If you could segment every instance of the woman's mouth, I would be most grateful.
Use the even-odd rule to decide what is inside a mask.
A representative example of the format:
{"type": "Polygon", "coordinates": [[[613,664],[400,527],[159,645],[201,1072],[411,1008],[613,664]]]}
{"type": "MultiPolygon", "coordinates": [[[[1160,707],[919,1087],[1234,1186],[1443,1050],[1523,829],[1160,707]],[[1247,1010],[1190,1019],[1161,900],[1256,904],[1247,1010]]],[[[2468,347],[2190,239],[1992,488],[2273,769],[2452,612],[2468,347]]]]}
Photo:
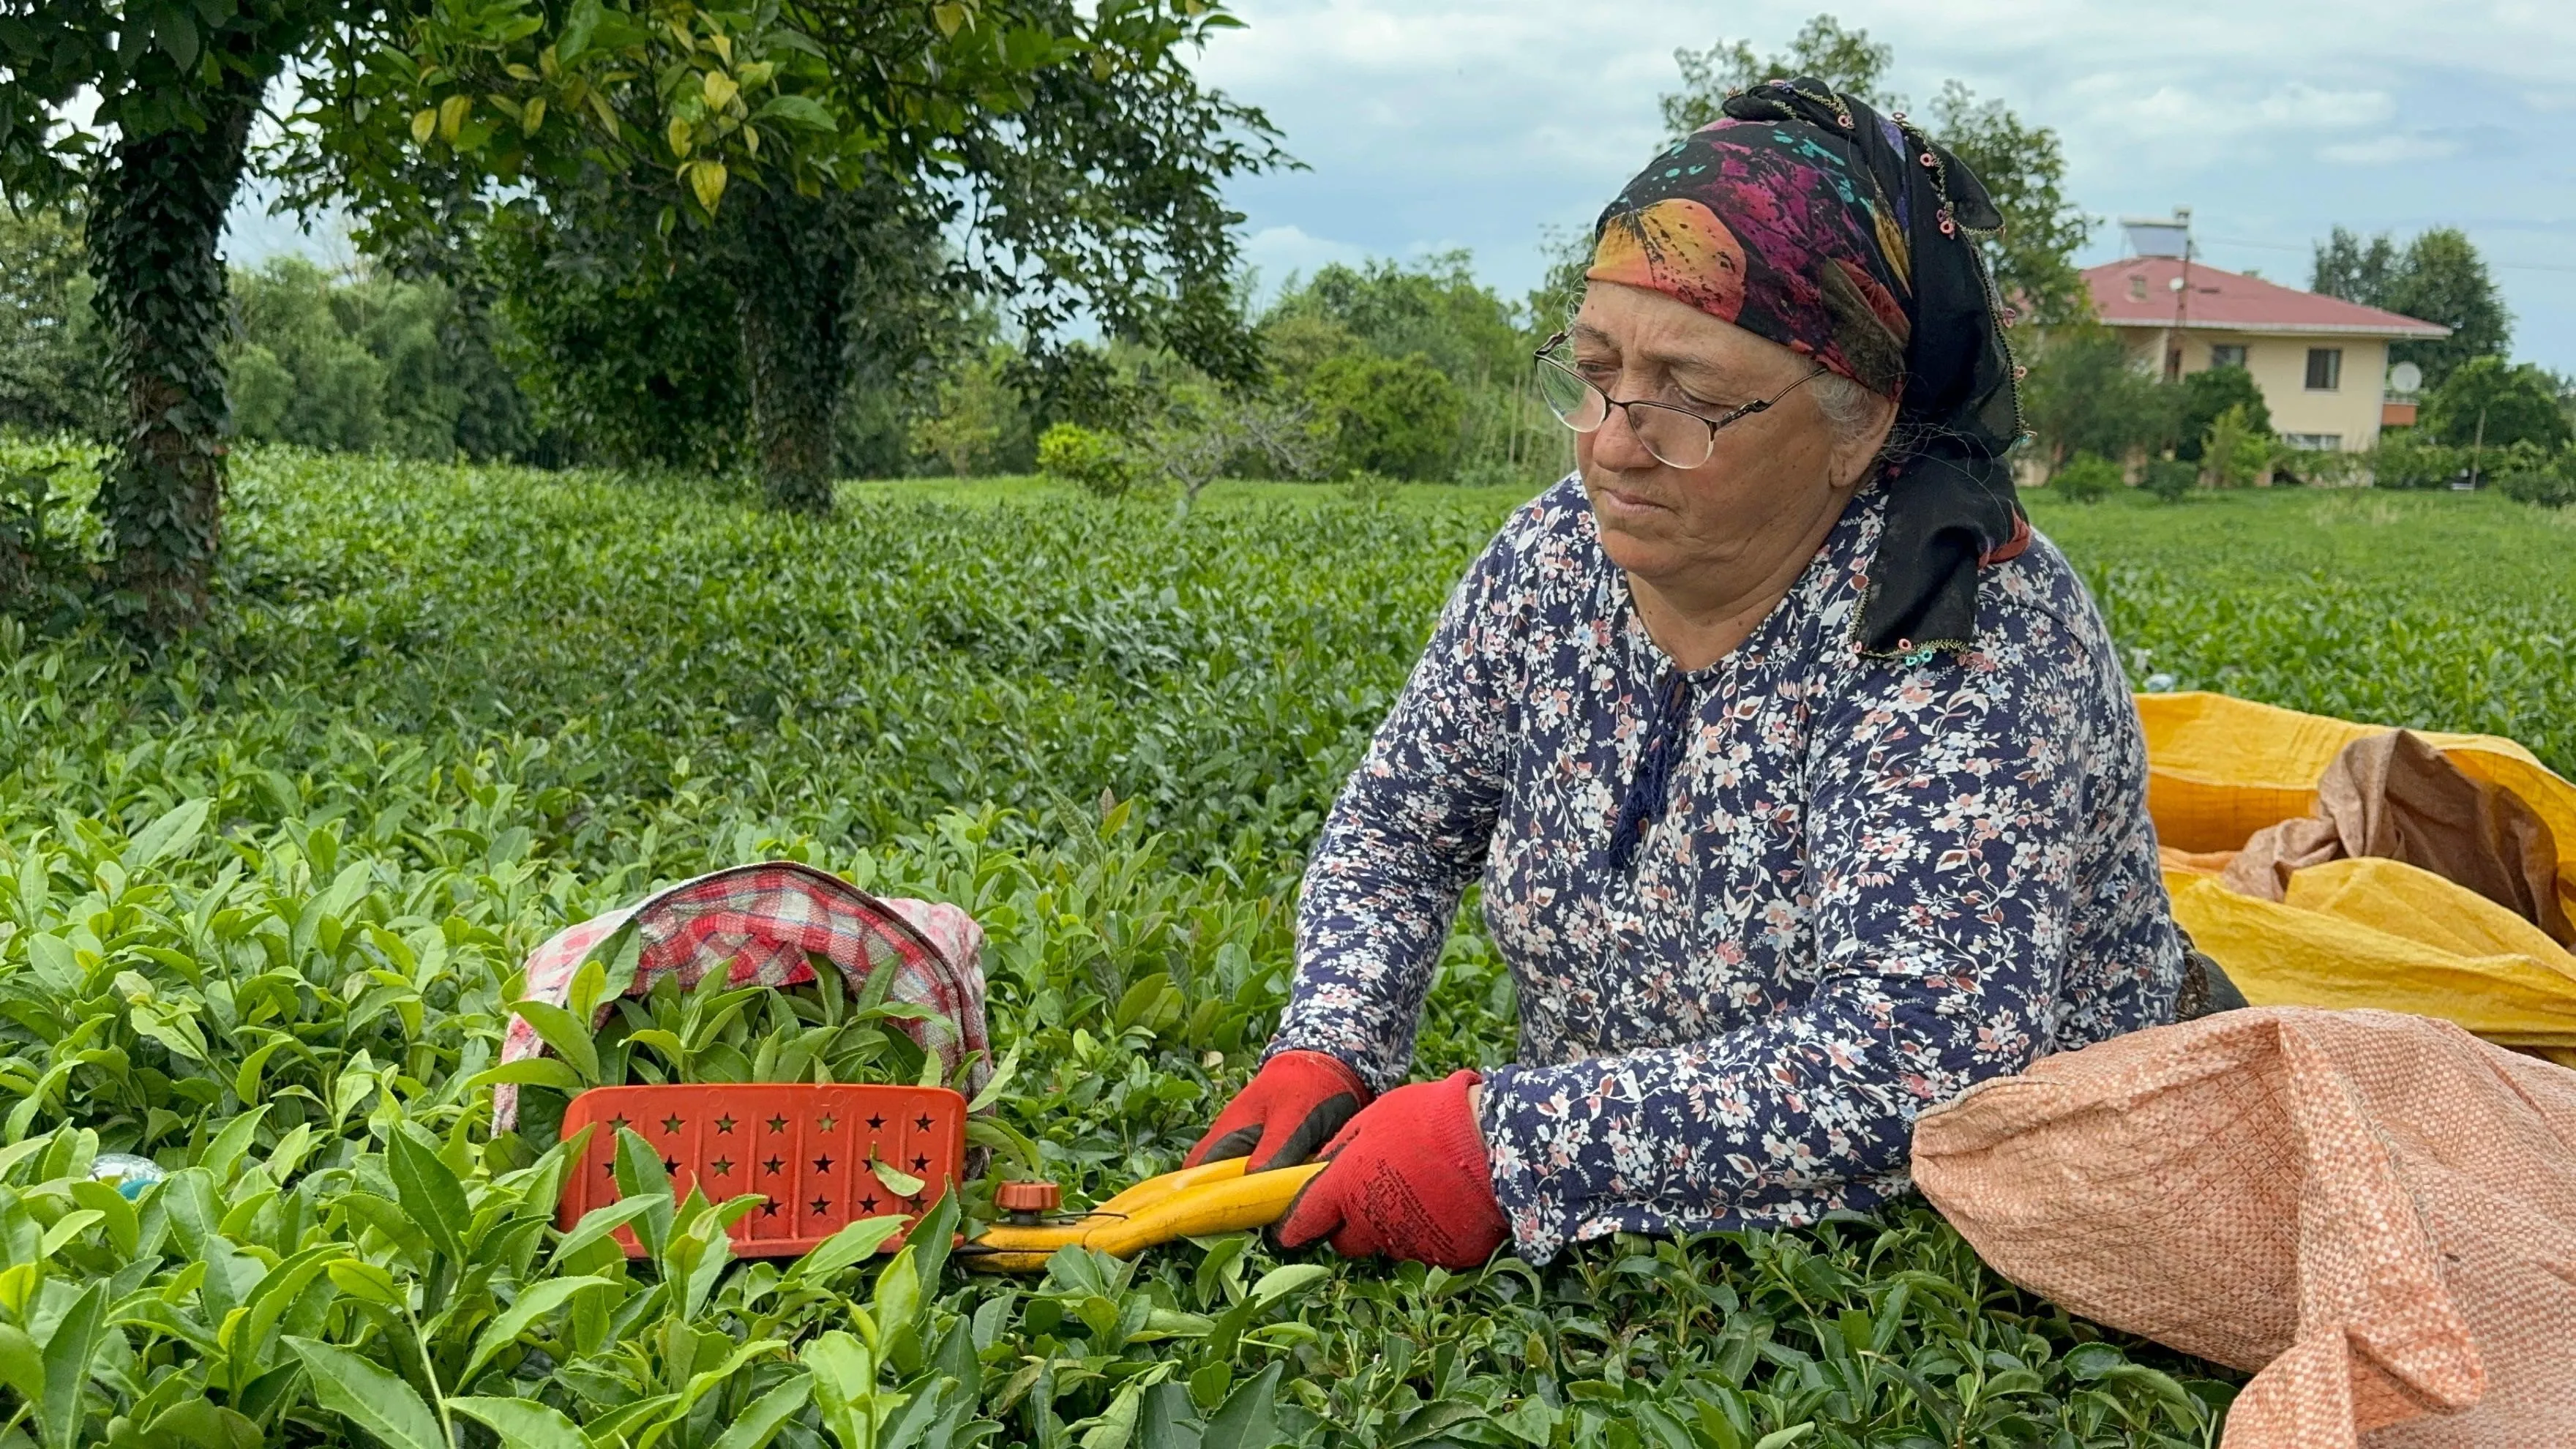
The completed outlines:
{"type": "Polygon", "coordinates": [[[1638,517],[1670,512],[1669,508],[1640,494],[1600,484],[1595,490],[1595,506],[1602,512],[1616,516],[1638,517]]]}

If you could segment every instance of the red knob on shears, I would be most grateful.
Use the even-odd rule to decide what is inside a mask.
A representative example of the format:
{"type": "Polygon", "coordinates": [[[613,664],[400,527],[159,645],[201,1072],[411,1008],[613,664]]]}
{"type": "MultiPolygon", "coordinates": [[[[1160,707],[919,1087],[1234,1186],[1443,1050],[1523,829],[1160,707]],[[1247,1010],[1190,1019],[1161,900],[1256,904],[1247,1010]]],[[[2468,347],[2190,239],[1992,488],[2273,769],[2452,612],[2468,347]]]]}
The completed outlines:
{"type": "Polygon", "coordinates": [[[1032,1225],[1040,1215],[1057,1211],[1061,1202],[1061,1188],[1052,1181],[1012,1181],[1003,1183],[996,1188],[994,1201],[996,1207],[1010,1214],[1015,1222],[1032,1225]]]}

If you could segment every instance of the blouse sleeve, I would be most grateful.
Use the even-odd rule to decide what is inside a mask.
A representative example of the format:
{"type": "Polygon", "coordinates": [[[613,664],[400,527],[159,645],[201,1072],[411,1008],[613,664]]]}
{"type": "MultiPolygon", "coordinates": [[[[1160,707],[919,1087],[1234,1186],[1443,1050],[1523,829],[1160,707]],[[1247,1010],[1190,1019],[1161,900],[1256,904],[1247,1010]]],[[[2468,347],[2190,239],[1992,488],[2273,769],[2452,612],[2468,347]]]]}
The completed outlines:
{"type": "Polygon", "coordinates": [[[1614,1231],[1728,1227],[1806,1221],[1821,1207],[1866,1208],[1905,1187],[1913,1118],[1981,1079],[2022,1069],[2042,1048],[2073,930],[2073,880],[2085,809],[2084,712],[2100,691],[2056,620],[2025,611],[1980,652],[1917,666],[1865,660],[1854,689],[1815,722],[1805,881],[1818,956],[1813,991],[1799,1007],[1708,1040],[1556,1066],[1503,1068],[1490,1076],[1482,1114],[1496,1189],[1524,1256],[1543,1263],[1567,1242],[1614,1231]]]}
{"type": "Polygon", "coordinates": [[[1421,1009],[1461,894],[1486,857],[1507,777],[1509,576],[1516,560],[1508,527],[1476,562],[1451,597],[1408,683],[1337,799],[1304,876],[1297,935],[1298,970],[1280,1026],[1265,1056],[1292,1049],[1325,1051],[1351,1064],[1376,1092],[1402,1082],[1411,1062],[1421,1009]]]}

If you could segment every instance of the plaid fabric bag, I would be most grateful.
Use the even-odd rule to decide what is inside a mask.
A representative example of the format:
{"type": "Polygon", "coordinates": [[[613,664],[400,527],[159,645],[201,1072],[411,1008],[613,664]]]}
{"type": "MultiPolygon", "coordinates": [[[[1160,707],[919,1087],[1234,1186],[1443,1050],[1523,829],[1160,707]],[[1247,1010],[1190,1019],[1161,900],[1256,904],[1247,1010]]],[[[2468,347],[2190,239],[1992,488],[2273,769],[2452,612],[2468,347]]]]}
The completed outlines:
{"type": "MultiPolygon", "coordinates": [[[[896,972],[886,999],[925,1006],[939,1015],[900,1024],[951,1075],[972,1059],[966,1090],[970,1096],[991,1077],[980,927],[967,913],[949,904],[875,897],[829,873],[795,862],[777,861],[727,868],[663,889],[632,905],[565,928],[532,952],[526,964],[525,996],[556,1005],[567,1005],[574,976],[593,950],[632,920],[640,937],[636,974],[627,994],[640,997],[666,976],[691,989],[709,970],[729,964],[729,984],[785,987],[812,981],[814,956],[834,962],[855,994],[881,969],[896,972]]],[[[547,1049],[534,1028],[514,1014],[505,1030],[503,1063],[534,1057],[547,1049]]],[[[519,1088],[503,1083],[495,1088],[493,1130],[515,1128],[519,1088]]],[[[603,1024],[614,1004],[603,1001],[591,1026],[603,1024]]]]}

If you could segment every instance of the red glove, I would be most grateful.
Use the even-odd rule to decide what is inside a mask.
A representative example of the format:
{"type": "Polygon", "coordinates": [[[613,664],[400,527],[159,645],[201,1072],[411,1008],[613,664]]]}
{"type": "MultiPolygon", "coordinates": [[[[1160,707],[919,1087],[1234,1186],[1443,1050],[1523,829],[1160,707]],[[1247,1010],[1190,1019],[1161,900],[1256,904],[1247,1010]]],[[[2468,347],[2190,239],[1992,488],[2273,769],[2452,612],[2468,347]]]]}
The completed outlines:
{"type": "Polygon", "coordinates": [[[1323,1149],[1329,1165],[1306,1184],[1273,1230],[1280,1246],[1297,1249],[1328,1238],[1334,1251],[1350,1258],[1379,1254],[1463,1271],[1482,1265],[1508,1237],[1508,1227],[1491,1185],[1489,1159],[1468,1103],[1468,1090],[1482,1079],[1473,1071],[1459,1071],[1443,1081],[1401,1086],[1356,1115],[1323,1149]]]}
{"type": "Polygon", "coordinates": [[[1328,1053],[1294,1049],[1271,1057],[1225,1109],[1184,1159],[1184,1167],[1249,1155],[1248,1173],[1305,1163],[1370,1101],[1373,1093],[1349,1065],[1328,1053]]]}

